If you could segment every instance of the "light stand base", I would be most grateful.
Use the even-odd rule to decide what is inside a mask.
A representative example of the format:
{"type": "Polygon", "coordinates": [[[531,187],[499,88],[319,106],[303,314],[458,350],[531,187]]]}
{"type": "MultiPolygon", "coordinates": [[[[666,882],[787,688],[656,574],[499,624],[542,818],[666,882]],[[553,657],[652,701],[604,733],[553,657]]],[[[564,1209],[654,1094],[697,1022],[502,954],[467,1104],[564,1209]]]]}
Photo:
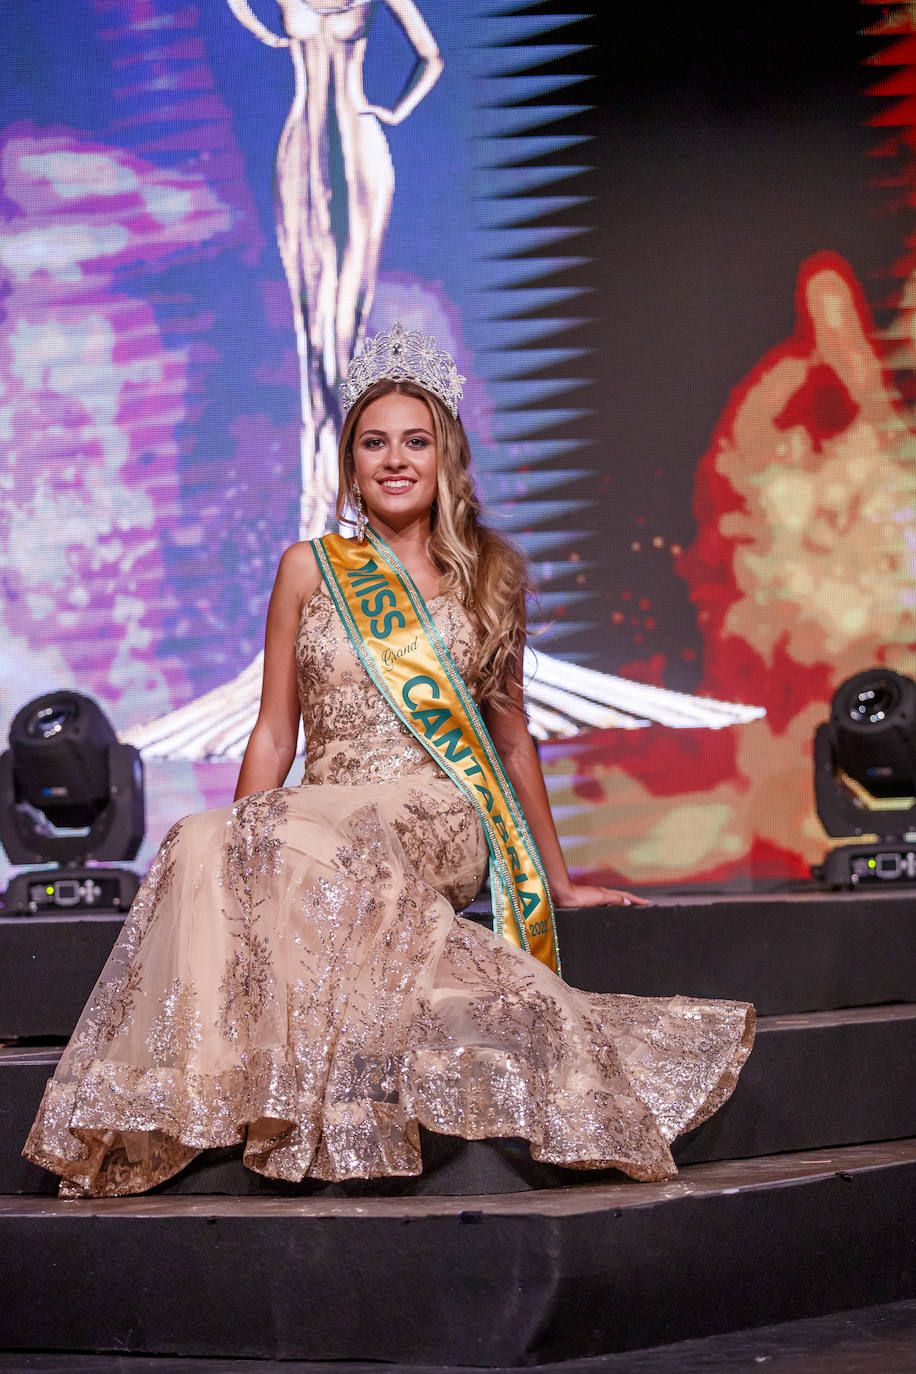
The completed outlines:
{"type": "Polygon", "coordinates": [[[16,875],[11,881],[4,896],[5,914],[33,914],[59,912],[89,913],[93,911],[127,911],[139,887],[140,879],[132,870],[119,868],[73,866],[30,871],[16,875]]]}
{"type": "Polygon", "coordinates": [[[916,836],[888,837],[873,843],[842,845],[828,852],[822,866],[812,867],[812,876],[823,885],[836,890],[871,888],[880,885],[916,885],[916,836]]]}

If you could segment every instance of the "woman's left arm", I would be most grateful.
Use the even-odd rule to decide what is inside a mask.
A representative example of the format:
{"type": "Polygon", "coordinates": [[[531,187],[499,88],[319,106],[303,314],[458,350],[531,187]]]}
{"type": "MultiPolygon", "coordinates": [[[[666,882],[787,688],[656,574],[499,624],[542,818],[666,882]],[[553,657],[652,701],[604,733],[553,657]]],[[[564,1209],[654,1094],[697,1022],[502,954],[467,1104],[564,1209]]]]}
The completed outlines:
{"type": "Polygon", "coordinates": [[[433,35],[413,0],[387,0],[389,7],[402,26],[407,37],[416,50],[417,62],[404,91],[392,109],[368,104],[359,113],[375,115],[383,124],[398,125],[410,114],[436,83],[444,68],[443,60],[433,35]]]}
{"type": "Polygon", "coordinates": [[[648,905],[644,899],[622,891],[573,882],[568,872],[551,812],[543,775],[524,712],[522,683],[520,676],[509,685],[509,694],[517,704],[511,708],[483,708],[484,719],[510,781],[514,788],[545,869],[554,904],[558,907],[587,907],[605,905],[648,905]]]}

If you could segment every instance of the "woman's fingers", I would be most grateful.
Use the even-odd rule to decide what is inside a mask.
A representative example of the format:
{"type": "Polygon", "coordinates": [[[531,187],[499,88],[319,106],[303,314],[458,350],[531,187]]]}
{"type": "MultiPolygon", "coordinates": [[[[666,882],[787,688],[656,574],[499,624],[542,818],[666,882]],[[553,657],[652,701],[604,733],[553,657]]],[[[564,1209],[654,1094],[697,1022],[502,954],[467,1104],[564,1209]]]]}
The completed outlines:
{"type": "Polygon", "coordinates": [[[567,908],[583,908],[599,906],[649,906],[648,900],[626,891],[582,884],[576,884],[567,901],[563,901],[561,905],[567,908]]]}
{"type": "Polygon", "coordinates": [[[603,889],[609,900],[607,904],[613,905],[634,906],[646,906],[649,904],[647,900],[634,894],[628,892],[612,889],[603,889]]]}

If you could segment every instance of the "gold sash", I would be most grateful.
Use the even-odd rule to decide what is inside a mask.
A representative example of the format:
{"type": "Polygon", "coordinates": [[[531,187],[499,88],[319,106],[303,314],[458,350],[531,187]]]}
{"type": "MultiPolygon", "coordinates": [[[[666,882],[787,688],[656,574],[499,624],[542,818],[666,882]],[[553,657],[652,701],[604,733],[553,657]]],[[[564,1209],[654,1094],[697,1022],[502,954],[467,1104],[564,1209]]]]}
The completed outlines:
{"type": "Polygon", "coordinates": [[[484,828],[490,852],[490,879],[495,930],[560,973],[553,908],[543,867],[520,806],[477,707],[411,577],[392,550],[370,529],[364,544],[331,533],[312,542],[322,576],[363,666],[395,713],[465,795],[474,802],[484,828]]]}

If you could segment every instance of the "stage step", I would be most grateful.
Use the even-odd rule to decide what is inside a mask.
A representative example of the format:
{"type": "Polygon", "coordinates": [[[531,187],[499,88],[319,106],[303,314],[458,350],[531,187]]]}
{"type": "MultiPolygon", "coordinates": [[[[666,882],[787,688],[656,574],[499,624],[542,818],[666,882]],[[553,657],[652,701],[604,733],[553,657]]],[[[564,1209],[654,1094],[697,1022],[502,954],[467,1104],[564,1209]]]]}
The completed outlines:
{"type": "MultiPolygon", "coordinates": [[[[821,893],[666,900],[646,909],[602,908],[558,913],[558,930],[566,980],[586,990],[668,996],[674,993],[752,1001],[763,1016],[910,1001],[916,988],[916,898],[912,893],[882,892],[871,894],[821,893]]],[[[120,930],[120,918],[111,912],[89,915],[0,916],[0,1039],[68,1037],[120,930]]]]}
{"type": "MultiPolygon", "coordinates": [[[[278,1186],[244,1169],[237,1152],[208,1152],[158,1193],[140,1198],[64,1203],[49,1195],[57,1181],[18,1155],[59,1048],[19,1044],[0,1051],[0,1192],[10,1194],[0,1208],[0,1349],[107,1350],[218,1358],[353,1359],[435,1364],[516,1365],[587,1357],[916,1296],[916,1004],[916,913],[908,893],[668,901],[647,909],[558,913],[566,978],[590,990],[746,998],[764,1013],[756,1046],[732,1100],[709,1122],[675,1146],[681,1175],[666,1186],[535,1165],[520,1141],[465,1142],[424,1132],[422,1178],[341,1185],[278,1186]]],[[[121,925],[116,914],[0,919],[0,1038],[62,1040],[69,1034],[121,925]]]]}
{"type": "MultiPolygon", "coordinates": [[[[731,1100],[708,1122],[677,1143],[674,1153],[681,1165],[916,1136],[916,1004],[760,1019],[756,1045],[731,1100]]],[[[244,1168],[237,1150],[208,1152],[162,1189],[167,1192],[236,1194],[318,1192],[428,1196],[506,1193],[541,1187],[582,1186],[594,1181],[594,1174],[534,1163],[521,1142],[490,1141],[470,1142],[426,1134],[424,1140],[425,1171],[420,1178],[341,1186],[309,1183],[299,1187],[274,1183],[244,1168]]],[[[56,1186],[53,1176],[23,1160],[19,1153],[58,1053],[44,1049],[8,1048],[0,1053],[0,1193],[50,1193],[56,1186]]]]}
{"type": "Polygon", "coordinates": [[[120,932],[124,919],[113,912],[89,915],[56,914],[25,917],[0,917],[0,1040],[42,1037],[68,1039],[120,932]]]}
{"type": "Polygon", "coordinates": [[[643,995],[669,995],[674,992],[703,997],[728,998],[753,1002],[761,1017],[912,1001],[916,987],[916,892],[830,893],[814,890],[782,895],[667,898],[647,908],[608,908],[558,914],[558,929],[565,979],[588,991],[622,991],[643,995]]]}
{"type": "Polygon", "coordinates": [[[231,1198],[145,1197],[89,1203],[18,1197],[0,1203],[0,1348],[312,1360],[376,1360],[408,1364],[521,1365],[601,1355],[916,1296],[916,1140],[690,1167],[668,1185],[617,1183],[475,1199],[231,1198]]]}

